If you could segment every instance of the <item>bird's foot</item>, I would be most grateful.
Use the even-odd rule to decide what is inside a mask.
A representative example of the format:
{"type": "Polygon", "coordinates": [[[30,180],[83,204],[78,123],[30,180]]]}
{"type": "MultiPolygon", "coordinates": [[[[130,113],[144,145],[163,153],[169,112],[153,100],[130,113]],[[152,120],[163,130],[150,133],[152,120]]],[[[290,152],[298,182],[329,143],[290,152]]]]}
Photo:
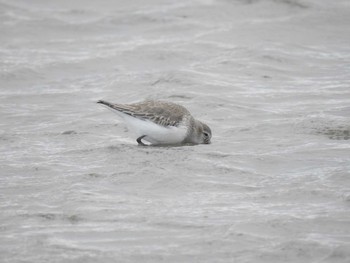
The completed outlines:
{"type": "Polygon", "coordinates": [[[148,146],[141,141],[145,136],[146,138],[146,135],[142,135],[144,136],[139,136],[141,137],[137,138],[137,142],[139,146],[148,146]]]}

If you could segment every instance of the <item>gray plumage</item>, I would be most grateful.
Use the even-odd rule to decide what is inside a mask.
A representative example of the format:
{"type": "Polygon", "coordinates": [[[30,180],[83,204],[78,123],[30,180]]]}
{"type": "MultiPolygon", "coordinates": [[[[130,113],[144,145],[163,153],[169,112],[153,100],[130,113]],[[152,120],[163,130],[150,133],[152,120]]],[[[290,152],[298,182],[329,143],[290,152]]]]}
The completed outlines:
{"type": "Polygon", "coordinates": [[[97,102],[107,106],[113,109],[134,117],[140,119],[149,120],[157,124],[165,127],[168,126],[173,126],[177,127],[182,121],[185,115],[190,115],[190,112],[184,107],[180,105],[174,103],[148,100],[143,102],[131,104],[116,104],[110,103],[106,101],[101,100],[97,102]]]}
{"type": "Polygon", "coordinates": [[[143,102],[131,104],[114,104],[103,100],[99,100],[98,103],[105,105],[119,113],[131,128],[136,131],[138,137],[137,142],[142,145],[141,138],[154,144],[169,144],[190,143],[197,144],[202,143],[206,144],[210,143],[211,135],[211,130],[207,125],[193,118],[189,111],[184,107],[175,103],[159,101],[149,100],[143,102]],[[155,130],[154,126],[146,125],[147,122],[156,124],[159,128],[155,130]],[[136,119],[141,120],[136,126],[135,122],[136,119]]]}

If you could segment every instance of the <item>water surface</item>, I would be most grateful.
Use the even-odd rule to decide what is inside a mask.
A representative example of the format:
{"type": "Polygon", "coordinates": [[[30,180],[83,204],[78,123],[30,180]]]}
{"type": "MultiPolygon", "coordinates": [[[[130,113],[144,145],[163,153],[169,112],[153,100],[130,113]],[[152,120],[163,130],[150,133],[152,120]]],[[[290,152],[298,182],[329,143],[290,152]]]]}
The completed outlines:
{"type": "Polygon", "coordinates": [[[0,262],[290,262],[348,262],[350,258],[350,136],[350,6],[347,0],[229,1],[222,0],[184,1],[56,1],[1,0],[0,5],[0,166],[0,262]],[[138,147],[120,119],[94,102],[101,99],[127,104],[149,98],[176,102],[188,108],[195,117],[209,124],[213,131],[212,144],[180,147],[138,147]]]}

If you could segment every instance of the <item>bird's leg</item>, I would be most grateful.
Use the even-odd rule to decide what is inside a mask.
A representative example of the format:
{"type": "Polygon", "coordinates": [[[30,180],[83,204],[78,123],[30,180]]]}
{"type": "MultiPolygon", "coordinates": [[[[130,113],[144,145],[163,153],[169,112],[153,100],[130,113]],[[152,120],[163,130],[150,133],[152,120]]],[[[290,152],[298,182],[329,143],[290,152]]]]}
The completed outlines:
{"type": "Polygon", "coordinates": [[[141,141],[145,136],[146,138],[146,135],[142,135],[144,136],[139,136],[141,137],[137,138],[138,145],[143,146],[148,146],[141,141]]]}

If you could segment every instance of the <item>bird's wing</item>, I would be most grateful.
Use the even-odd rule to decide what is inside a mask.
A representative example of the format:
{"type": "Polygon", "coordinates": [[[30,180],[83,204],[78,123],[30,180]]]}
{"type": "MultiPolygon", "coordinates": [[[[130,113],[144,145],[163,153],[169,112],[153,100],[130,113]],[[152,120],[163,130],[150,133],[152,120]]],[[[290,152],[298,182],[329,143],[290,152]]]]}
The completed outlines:
{"type": "Polygon", "coordinates": [[[176,127],[180,125],[185,115],[189,114],[188,110],[182,106],[172,103],[147,101],[139,103],[131,104],[114,104],[104,101],[97,102],[103,104],[113,109],[136,118],[151,121],[157,124],[165,127],[170,126],[174,126],[176,127]]]}

